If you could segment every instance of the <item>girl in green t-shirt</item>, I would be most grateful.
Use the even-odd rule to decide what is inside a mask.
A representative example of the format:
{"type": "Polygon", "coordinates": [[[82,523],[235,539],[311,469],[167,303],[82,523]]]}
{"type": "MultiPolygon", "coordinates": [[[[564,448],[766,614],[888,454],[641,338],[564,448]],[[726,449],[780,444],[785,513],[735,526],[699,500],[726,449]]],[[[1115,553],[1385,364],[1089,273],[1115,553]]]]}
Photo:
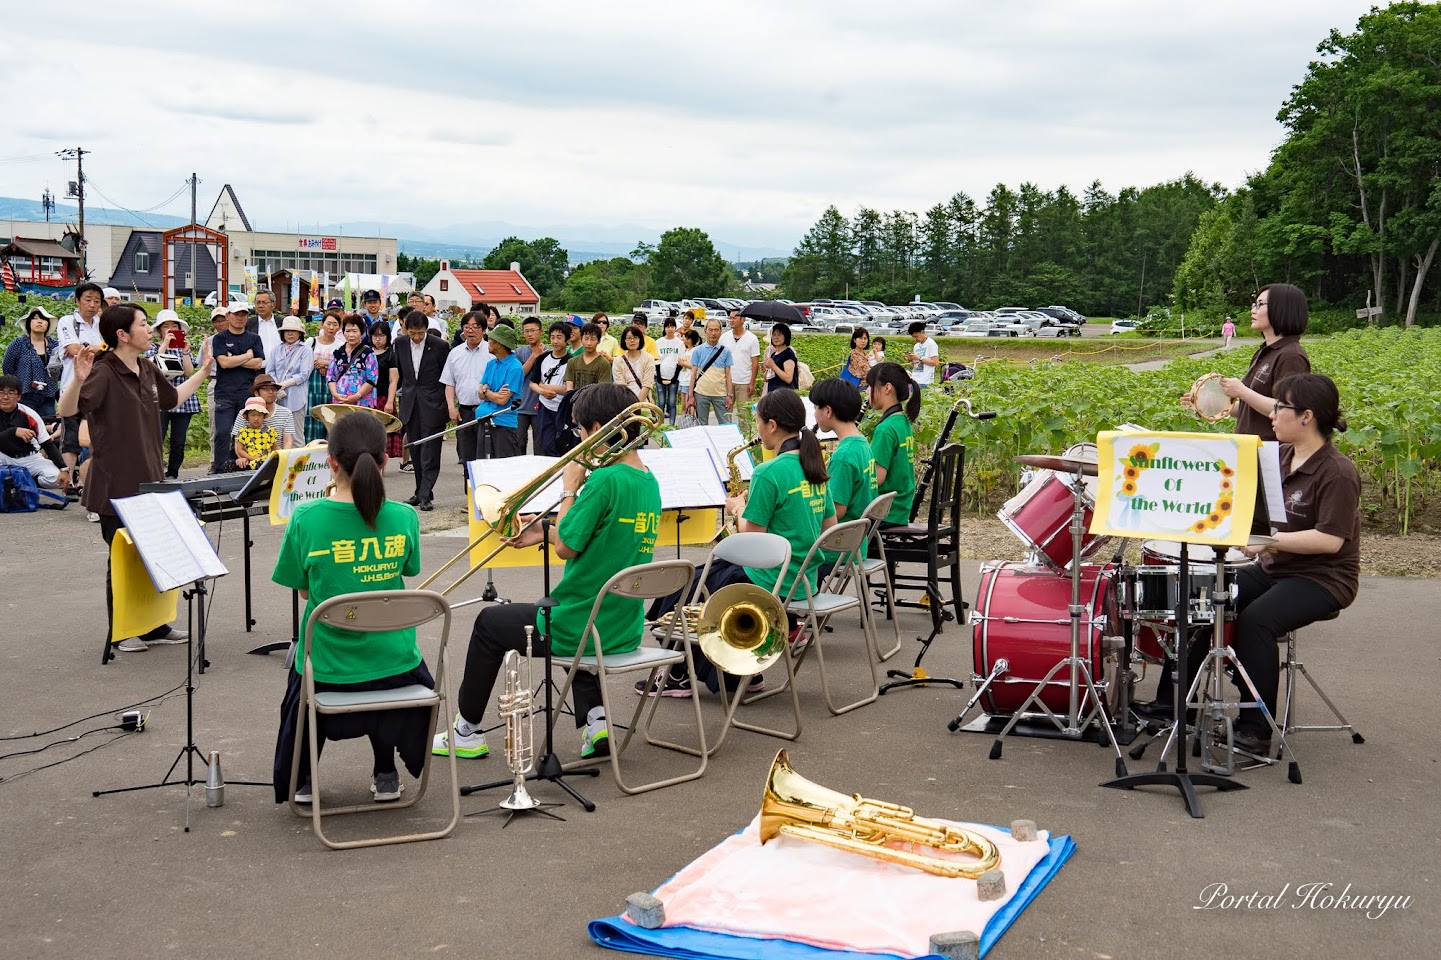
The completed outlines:
{"type": "MultiPolygon", "coordinates": [[[[739,518],[739,532],[770,532],[786,538],[792,547],[788,568],[779,574],[774,568],[751,568],[720,560],[712,560],[705,587],[710,594],[732,583],[751,583],[768,590],[776,590],[783,599],[792,588],[808,553],[823,531],[835,525],[837,516],[826,485],[829,477],[817,437],[806,425],[806,410],[797,392],[784,388],[765,393],[756,407],[756,426],[762,444],[777,455],[754,468],[748,496],[733,496],[727,502],[726,509],[739,518]]],[[[672,671],[661,690],[646,691],[644,680],[636,684],[637,693],[684,697],[693,695],[684,676],[672,671]]],[[[697,647],[694,651],[697,677],[713,692],[720,690],[721,676],[714,666],[697,647]]],[[[655,620],[694,593],[694,584],[686,591],[669,596],[653,605],[648,615],[655,620]]],[[[758,674],[747,683],[747,694],[764,690],[764,679],[758,674]]],[[[812,566],[805,579],[813,593],[817,588],[817,568],[812,566]]],[[[728,692],[735,690],[740,678],[724,677],[728,692]]],[[[797,588],[796,597],[804,597],[804,591],[797,588]]],[[[790,617],[792,630],[797,622],[790,617]]]]}
{"type": "MultiPolygon", "coordinates": [[[[419,575],[420,565],[418,516],[411,507],[387,499],[383,480],[386,434],[379,420],[367,414],[343,417],[330,428],[326,453],[336,487],[329,498],[300,505],[289,521],[271,579],[298,592],[307,601],[306,622],[321,603],[342,594],[405,588],[404,577],[419,575]]],[[[306,722],[300,711],[304,663],[308,654],[318,691],[366,691],[392,689],[417,684],[433,688],[435,683],[417,645],[415,629],[360,633],[316,624],[313,649],[307,651],[302,634],[283,700],[273,773],[276,803],[288,801],[296,727],[306,722]]],[[[396,765],[396,751],[414,777],[423,772],[431,727],[429,708],[320,716],[317,725],[318,750],[325,741],[369,737],[373,751],[374,798],[378,803],[398,800],[404,790],[396,765]]],[[[310,758],[303,741],[296,801],[310,803],[310,758]]]]}
{"type": "Polygon", "coordinates": [[[920,390],[904,367],[895,362],[884,362],[871,367],[867,376],[871,408],[882,410],[882,418],[873,431],[870,443],[875,465],[875,477],[879,493],[896,492],[896,497],[882,527],[899,526],[909,523],[916,489],[915,462],[915,442],[911,425],[919,414],[921,405],[920,390]]]}
{"type": "MultiPolygon", "coordinates": [[[[434,737],[432,753],[475,759],[489,754],[481,723],[508,650],[526,651],[526,626],[533,628],[530,641],[534,655],[544,655],[546,627],[555,656],[572,657],[584,639],[589,652],[595,644],[581,635],[603,585],[622,568],[652,562],[662,510],[659,484],[633,449],[616,462],[588,474],[580,463],[570,463],[564,471],[557,519],[548,529],[550,549],[566,563],[563,577],[551,592],[555,603],[548,622],[537,604],[513,603],[485,608],[476,619],[458,697],[458,711],[453,728],[434,737]]],[[[644,629],[644,602],[608,594],[601,602],[594,627],[606,656],[632,651],[639,647],[644,629]]],[[[582,729],[581,758],[609,756],[608,726],[597,675],[578,671],[572,682],[575,724],[582,729]]],[[[595,383],[575,392],[572,411],[583,437],[588,437],[636,402],[635,393],[618,383],[595,383]]],[[[537,546],[548,533],[536,523],[505,542],[514,547],[537,546]]]]}
{"type": "MultiPolygon", "coordinates": [[[[871,446],[859,429],[858,422],[861,417],[861,396],[851,381],[840,378],[829,378],[815,383],[810,392],[818,430],[835,433],[837,444],[828,461],[828,491],[834,505],[837,522],[859,519],[877,495],[875,467],[871,446]]],[[[838,558],[837,554],[828,552],[819,573],[822,578],[826,577],[838,558]]],[[[865,546],[863,542],[861,556],[865,557],[865,546]]]]}

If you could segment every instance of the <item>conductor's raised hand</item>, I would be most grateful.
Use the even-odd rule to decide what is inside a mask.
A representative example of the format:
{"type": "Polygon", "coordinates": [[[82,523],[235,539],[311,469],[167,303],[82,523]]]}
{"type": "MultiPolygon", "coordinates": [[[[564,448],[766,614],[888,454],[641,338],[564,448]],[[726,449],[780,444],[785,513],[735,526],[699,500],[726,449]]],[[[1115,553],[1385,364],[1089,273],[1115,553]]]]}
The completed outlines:
{"type": "Polygon", "coordinates": [[[88,377],[93,368],[96,355],[95,346],[88,345],[83,347],[74,359],[73,373],[76,378],[82,381],[88,377]]]}

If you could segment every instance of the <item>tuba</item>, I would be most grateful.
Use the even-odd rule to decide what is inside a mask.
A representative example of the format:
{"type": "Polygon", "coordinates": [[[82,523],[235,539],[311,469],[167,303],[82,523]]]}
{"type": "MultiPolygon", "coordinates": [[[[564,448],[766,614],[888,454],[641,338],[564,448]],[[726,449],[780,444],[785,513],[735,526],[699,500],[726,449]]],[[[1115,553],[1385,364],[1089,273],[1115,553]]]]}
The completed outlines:
{"type": "Polygon", "coordinates": [[[773,593],[753,584],[737,583],[722,587],[709,597],[704,605],[680,606],[660,617],[656,624],[669,634],[676,629],[675,618],[681,617],[681,628],[696,638],[702,651],[718,669],[735,676],[750,676],[764,671],[782,655],[788,634],[785,610],[773,593]]]}
{"type": "Polygon", "coordinates": [[[791,766],[785,749],[778,751],[766,780],[760,814],[760,838],[762,844],[782,834],[920,870],[937,876],[975,879],[1000,865],[1001,857],[996,845],[980,834],[916,816],[910,808],[853,795],[849,797],[801,777],[791,766]],[[890,846],[897,841],[946,852],[971,854],[975,860],[957,860],[890,846]]]}
{"type": "Polygon", "coordinates": [[[371,415],[380,421],[387,434],[400,433],[405,424],[397,417],[381,409],[349,404],[329,403],[312,406],[309,411],[310,416],[323,424],[327,431],[342,417],[361,412],[371,415]]]}

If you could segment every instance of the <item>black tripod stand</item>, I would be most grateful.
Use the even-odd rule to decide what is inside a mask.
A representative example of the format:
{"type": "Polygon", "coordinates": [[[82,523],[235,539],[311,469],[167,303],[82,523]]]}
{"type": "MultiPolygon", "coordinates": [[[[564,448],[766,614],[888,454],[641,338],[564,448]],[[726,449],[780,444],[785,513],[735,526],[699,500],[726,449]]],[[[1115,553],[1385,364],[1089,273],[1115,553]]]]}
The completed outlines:
{"type": "MultiPolygon", "coordinates": [[[[545,629],[542,637],[544,650],[545,674],[545,749],[536,760],[535,769],[524,777],[526,781],[547,781],[557,785],[567,793],[588,812],[594,812],[596,805],[565,782],[567,776],[599,776],[599,769],[592,767],[568,771],[564,770],[554,751],[553,736],[553,685],[550,681],[552,663],[551,640],[551,612],[556,602],[549,596],[551,587],[549,533],[551,524],[548,517],[540,520],[542,531],[542,561],[544,596],[539,602],[545,629]]],[[[461,796],[497,788],[513,786],[513,777],[460,788],[461,796]]]]}
{"type": "MultiPolygon", "coordinates": [[[[186,742],[160,782],[141,785],[93,791],[92,797],[151,789],[174,785],[185,785],[186,791],[185,833],[190,831],[190,802],[192,785],[205,785],[205,780],[194,777],[194,757],[200,757],[203,767],[208,763],[206,756],[195,743],[193,726],[194,708],[194,669],[197,659],[204,659],[206,613],[204,598],[207,592],[204,578],[195,581],[182,593],[187,602],[187,624],[190,632],[187,642],[186,713],[186,742]],[[185,780],[169,780],[182,759],[186,760],[185,780]],[[197,604],[201,615],[196,615],[197,604]]],[[[229,781],[238,785],[272,786],[271,782],[249,781],[229,781]]]]}
{"type": "Polygon", "coordinates": [[[1156,772],[1124,775],[1100,784],[1106,787],[1131,790],[1138,786],[1159,785],[1176,787],[1181,793],[1190,817],[1204,818],[1194,786],[1215,786],[1220,792],[1247,789],[1246,785],[1227,777],[1206,773],[1191,774],[1187,768],[1187,758],[1190,751],[1186,721],[1186,702],[1190,692],[1182,688],[1184,671],[1180,666],[1189,648],[1190,597],[1185,586],[1190,583],[1189,560],[1189,544],[1181,542],[1178,582],[1183,586],[1177,590],[1176,625],[1176,650],[1178,667],[1172,673],[1174,734],[1178,737],[1175,770],[1167,773],[1164,754],[1156,772]]]}

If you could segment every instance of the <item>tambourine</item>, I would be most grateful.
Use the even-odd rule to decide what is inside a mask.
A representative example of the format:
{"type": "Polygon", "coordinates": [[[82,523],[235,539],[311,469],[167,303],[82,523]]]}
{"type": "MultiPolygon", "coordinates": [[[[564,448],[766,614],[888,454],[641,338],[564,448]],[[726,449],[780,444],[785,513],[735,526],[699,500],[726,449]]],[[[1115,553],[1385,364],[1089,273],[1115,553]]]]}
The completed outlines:
{"type": "Polygon", "coordinates": [[[1212,423],[1219,421],[1229,416],[1234,400],[1226,395],[1221,384],[1221,374],[1212,372],[1204,375],[1195,381],[1187,394],[1194,412],[1199,418],[1212,423]]]}

